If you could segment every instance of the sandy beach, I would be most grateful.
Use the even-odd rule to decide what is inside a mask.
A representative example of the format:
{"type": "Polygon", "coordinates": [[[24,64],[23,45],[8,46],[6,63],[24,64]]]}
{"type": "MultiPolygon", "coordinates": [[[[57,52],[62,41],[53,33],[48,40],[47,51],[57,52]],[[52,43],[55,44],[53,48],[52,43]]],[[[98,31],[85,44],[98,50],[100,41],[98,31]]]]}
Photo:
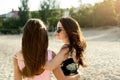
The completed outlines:
{"type": "MultiPolygon", "coordinates": [[[[88,64],[88,67],[86,68],[79,67],[79,72],[81,76],[81,79],[79,80],[120,80],[120,27],[113,27],[115,28],[108,27],[108,28],[86,29],[82,29],[84,35],[87,41],[86,59],[88,64]]],[[[21,45],[21,39],[22,35],[2,35],[1,33],[0,38],[0,80],[13,80],[13,56],[19,49],[20,51],[21,45]]],[[[49,35],[49,49],[54,51],[57,53],[60,48],[62,44],[63,43],[55,39],[55,35],[51,33],[49,35]]],[[[51,80],[56,80],[53,75],[52,73],[51,76],[51,80]]]]}

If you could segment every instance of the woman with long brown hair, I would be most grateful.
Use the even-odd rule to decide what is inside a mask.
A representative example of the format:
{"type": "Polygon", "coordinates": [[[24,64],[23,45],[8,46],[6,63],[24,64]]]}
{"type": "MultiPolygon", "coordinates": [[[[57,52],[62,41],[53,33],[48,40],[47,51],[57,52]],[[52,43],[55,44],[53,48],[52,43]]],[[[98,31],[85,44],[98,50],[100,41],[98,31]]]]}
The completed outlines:
{"type": "Polygon", "coordinates": [[[69,75],[78,74],[78,72],[77,71],[79,66],[85,67],[87,66],[85,62],[85,58],[84,56],[86,48],[86,41],[84,37],[80,28],[80,26],[76,20],[70,17],[62,17],[58,22],[57,26],[56,37],[60,40],[62,40],[65,44],[69,46],[69,53],[68,51],[69,56],[61,65],[62,71],[63,69],[64,74],[68,76],[69,75]]]}
{"type": "Polygon", "coordinates": [[[29,19],[26,23],[24,27],[24,30],[22,38],[22,49],[18,52],[15,54],[14,59],[14,80],[50,80],[50,72],[53,71],[53,72],[58,79],[59,80],[73,80],[79,77],[79,75],[74,76],[70,77],[66,77],[63,75],[59,66],[61,62],[66,58],[64,57],[67,51],[66,45],[65,47],[64,45],[56,57],[55,54],[53,51],[48,50],[48,36],[46,28],[43,22],[39,19],[29,19]],[[54,58],[54,59],[51,58],[55,57],[54,58]],[[61,78],[59,77],[62,76],[61,78]]]}

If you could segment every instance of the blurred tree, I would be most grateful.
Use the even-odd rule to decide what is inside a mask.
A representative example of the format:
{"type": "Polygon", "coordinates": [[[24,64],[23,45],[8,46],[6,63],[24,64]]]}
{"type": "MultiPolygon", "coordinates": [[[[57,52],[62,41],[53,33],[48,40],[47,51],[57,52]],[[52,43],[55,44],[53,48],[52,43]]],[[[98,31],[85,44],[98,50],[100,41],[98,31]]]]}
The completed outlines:
{"type": "Polygon", "coordinates": [[[39,13],[40,17],[44,22],[48,27],[49,25],[49,30],[52,31],[50,30],[54,30],[55,27],[59,18],[60,18],[62,14],[58,4],[56,1],[57,0],[43,0],[40,5],[40,8],[39,13]]]}
{"type": "Polygon", "coordinates": [[[32,11],[31,14],[31,18],[39,18],[39,11],[32,11]]]}
{"type": "Polygon", "coordinates": [[[28,20],[30,16],[28,4],[28,0],[21,0],[21,4],[22,4],[20,8],[19,6],[19,12],[18,13],[20,21],[20,26],[23,27],[23,26],[27,20],[28,20]]]}
{"type": "Polygon", "coordinates": [[[0,28],[4,27],[3,26],[2,22],[0,20],[0,28]]]}
{"type": "Polygon", "coordinates": [[[93,17],[93,6],[91,4],[87,4],[82,6],[81,7],[78,12],[79,14],[80,12],[79,21],[80,25],[84,27],[92,27],[93,17]]]}
{"type": "Polygon", "coordinates": [[[117,15],[115,9],[115,5],[114,7],[115,3],[114,5],[114,0],[104,0],[103,2],[97,3],[95,4],[94,8],[93,12],[94,10],[93,15],[93,26],[111,26],[116,25],[117,19],[117,15]]]}
{"type": "Polygon", "coordinates": [[[85,4],[87,5],[82,5],[77,9],[78,8],[74,9],[76,8],[71,8],[70,11],[70,16],[77,20],[79,23],[81,27],[91,27],[92,25],[93,16],[92,18],[93,10],[93,6],[90,4],[85,4]]]}
{"type": "Polygon", "coordinates": [[[1,26],[3,26],[0,31],[2,32],[0,33],[7,34],[19,34],[21,31],[20,26],[18,26],[19,22],[19,20],[14,18],[8,18],[7,20],[3,21],[3,25],[1,26]]]}
{"type": "Polygon", "coordinates": [[[117,25],[120,26],[120,0],[116,0],[115,3],[115,7],[117,14],[117,25]]]}
{"type": "Polygon", "coordinates": [[[47,18],[48,28],[49,26],[49,31],[54,31],[57,25],[57,23],[60,18],[63,14],[63,10],[59,9],[54,9],[50,10],[51,12],[50,17],[47,18]]]}
{"type": "Polygon", "coordinates": [[[116,0],[115,2],[115,6],[116,12],[120,14],[120,0],[116,0]]]}
{"type": "Polygon", "coordinates": [[[1,14],[0,17],[0,30],[3,26],[3,18],[1,14]]]}
{"type": "Polygon", "coordinates": [[[0,28],[4,27],[3,26],[2,20],[0,18],[0,28]]]}
{"type": "Polygon", "coordinates": [[[79,3],[79,7],[77,8],[71,7],[69,11],[70,11],[69,14],[69,15],[75,19],[79,22],[81,22],[79,20],[81,13],[79,13],[79,11],[81,8],[82,4],[82,0],[78,0],[79,3]]]}
{"type": "Polygon", "coordinates": [[[73,7],[71,8],[70,8],[69,12],[70,10],[69,14],[71,17],[77,20],[78,20],[79,23],[80,13],[77,12],[79,11],[74,9],[77,9],[73,7]]]}

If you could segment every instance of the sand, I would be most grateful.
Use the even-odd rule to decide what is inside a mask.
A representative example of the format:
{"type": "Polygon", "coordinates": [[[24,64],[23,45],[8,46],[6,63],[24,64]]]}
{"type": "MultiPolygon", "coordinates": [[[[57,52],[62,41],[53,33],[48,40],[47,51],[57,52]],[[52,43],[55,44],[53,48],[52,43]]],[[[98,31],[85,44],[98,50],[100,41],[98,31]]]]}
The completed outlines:
{"type": "MultiPolygon", "coordinates": [[[[110,28],[105,29],[107,28],[88,29],[82,29],[84,35],[87,41],[86,59],[88,64],[88,67],[86,68],[79,67],[79,72],[81,76],[81,79],[79,80],[120,80],[120,28],[118,27],[111,28],[110,26],[110,28]]],[[[22,35],[21,34],[19,35],[0,35],[0,80],[13,80],[13,61],[12,63],[13,58],[12,58],[15,53],[20,49],[21,45],[21,39],[22,35]]],[[[49,48],[57,53],[60,48],[62,44],[63,43],[55,39],[55,37],[53,33],[50,33],[50,37],[49,48]]],[[[57,80],[53,77],[53,73],[51,76],[51,80],[57,80]]]]}

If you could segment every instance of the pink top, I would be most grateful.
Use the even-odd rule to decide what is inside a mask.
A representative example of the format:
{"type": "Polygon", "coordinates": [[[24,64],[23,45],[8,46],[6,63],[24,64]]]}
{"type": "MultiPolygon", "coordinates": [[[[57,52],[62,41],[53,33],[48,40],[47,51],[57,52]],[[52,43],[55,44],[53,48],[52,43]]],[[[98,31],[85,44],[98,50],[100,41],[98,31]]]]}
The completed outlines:
{"type": "MultiPolygon", "coordinates": [[[[36,75],[32,78],[25,78],[21,80],[50,80],[50,72],[52,71],[48,70],[45,70],[42,74],[38,75],[36,75]]],[[[24,67],[25,67],[24,62],[23,60],[18,60],[18,65],[21,71],[24,67]]],[[[49,62],[52,58],[52,51],[48,51],[48,60],[49,62]]]]}

